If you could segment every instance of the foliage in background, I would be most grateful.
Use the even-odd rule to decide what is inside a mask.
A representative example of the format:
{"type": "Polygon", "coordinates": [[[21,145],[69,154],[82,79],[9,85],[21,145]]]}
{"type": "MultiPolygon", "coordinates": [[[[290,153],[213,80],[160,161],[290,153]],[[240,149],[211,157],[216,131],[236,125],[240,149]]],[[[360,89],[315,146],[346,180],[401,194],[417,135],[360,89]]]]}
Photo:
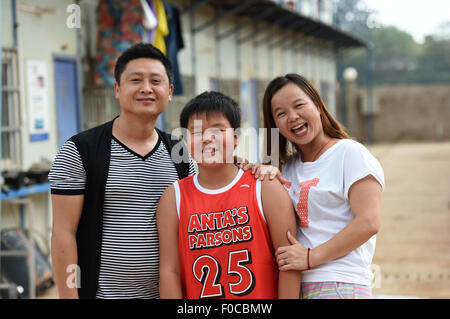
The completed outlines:
{"type": "MultiPolygon", "coordinates": [[[[416,42],[410,34],[391,26],[381,26],[374,21],[363,0],[336,0],[336,25],[342,29],[368,41],[372,41],[374,48],[373,55],[374,69],[373,80],[375,85],[416,84],[427,84],[450,83],[450,21],[442,24],[434,34],[428,36],[423,44],[416,42]]],[[[367,55],[365,49],[352,49],[346,51],[343,57],[343,68],[350,67],[356,68],[358,72],[357,83],[365,86],[367,78],[367,55]]]]}

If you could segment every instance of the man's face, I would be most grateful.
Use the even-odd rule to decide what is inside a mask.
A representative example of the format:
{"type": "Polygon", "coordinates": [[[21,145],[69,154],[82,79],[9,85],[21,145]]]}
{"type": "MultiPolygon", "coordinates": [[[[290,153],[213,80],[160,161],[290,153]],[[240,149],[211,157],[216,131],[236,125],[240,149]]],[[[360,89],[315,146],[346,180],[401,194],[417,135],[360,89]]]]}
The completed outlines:
{"type": "Polygon", "coordinates": [[[169,84],[169,80],[163,64],[158,60],[150,58],[140,58],[129,61],[120,77],[120,86],[117,82],[114,85],[115,96],[119,101],[123,112],[141,116],[148,116],[156,118],[159,114],[163,112],[172,98],[173,86],[169,84]]]}

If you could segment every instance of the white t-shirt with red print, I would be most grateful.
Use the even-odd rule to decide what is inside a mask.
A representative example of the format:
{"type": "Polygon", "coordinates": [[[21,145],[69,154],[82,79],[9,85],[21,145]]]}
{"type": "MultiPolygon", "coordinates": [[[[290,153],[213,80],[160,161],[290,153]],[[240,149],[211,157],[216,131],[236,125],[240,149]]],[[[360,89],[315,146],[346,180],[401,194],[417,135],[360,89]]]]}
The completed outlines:
{"type": "MultiPolygon", "coordinates": [[[[327,150],[315,162],[302,162],[300,157],[292,158],[282,166],[282,176],[292,183],[285,186],[293,202],[299,221],[297,240],[306,248],[314,248],[331,239],[351,222],[354,217],[348,197],[349,190],[353,183],[369,175],[373,176],[381,185],[384,190],[384,175],[382,167],[378,161],[362,144],[350,139],[342,139],[327,150]]],[[[375,250],[376,236],[372,236],[366,243],[342,257],[302,272],[302,282],[321,282],[330,281],[352,283],[370,286],[373,277],[370,267],[375,250]]]]}

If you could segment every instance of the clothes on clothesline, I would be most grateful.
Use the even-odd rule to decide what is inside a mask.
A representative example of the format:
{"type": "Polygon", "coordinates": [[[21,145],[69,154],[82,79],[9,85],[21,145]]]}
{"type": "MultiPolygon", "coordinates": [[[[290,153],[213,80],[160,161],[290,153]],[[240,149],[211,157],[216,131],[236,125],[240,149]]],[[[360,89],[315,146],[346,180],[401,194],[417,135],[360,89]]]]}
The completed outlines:
{"type": "Polygon", "coordinates": [[[181,73],[178,61],[178,52],[184,48],[184,43],[182,35],[182,27],[178,7],[164,3],[165,10],[169,28],[169,34],[165,38],[165,42],[167,50],[167,56],[170,61],[172,65],[174,76],[174,95],[182,95],[184,90],[183,89],[183,82],[181,73]]]}
{"type": "Polygon", "coordinates": [[[184,48],[184,42],[182,36],[182,26],[178,7],[159,0],[131,0],[126,2],[119,0],[100,0],[98,8],[98,22],[97,53],[95,60],[94,84],[102,86],[113,86],[115,81],[113,73],[115,62],[120,54],[133,44],[140,42],[151,43],[165,54],[171,62],[174,73],[174,95],[183,94],[183,84],[177,56],[179,51],[184,48]]]}
{"type": "Polygon", "coordinates": [[[143,23],[146,30],[155,30],[158,24],[157,18],[154,13],[154,10],[152,10],[150,4],[148,0],[140,0],[142,7],[144,15],[144,18],[143,23]]]}
{"type": "Polygon", "coordinates": [[[165,43],[164,38],[165,37],[169,35],[169,29],[167,21],[165,9],[163,4],[161,0],[153,0],[157,17],[158,23],[155,34],[153,42],[153,45],[163,52],[166,55],[167,52],[165,43]]]}
{"type": "Polygon", "coordinates": [[[144,28],[145,26],[147,32],[146,33],[147,38],[146,39],[144,35],[144,42],[153,43],[156,30],[156,29],[158,25],[158,20],[154,4],[152,0],[141,0],[142,6],[143,4],[144,14],[144,28]],[[145,23],[145,20],[148,20],[148,23],[145,23]]]}
{"type": "Polygon", "coordinates": [[[122,52],[132,45],[142,41],[142,36],[144,32],[143,19],[143,12],[140,0],[131,0],[127,1],[117,0],[100,0],[97,11],[98,21],[98,27],[94,76],[94,84],[102,86],[114,86],[114,70],[115,62],[122,52]]]}

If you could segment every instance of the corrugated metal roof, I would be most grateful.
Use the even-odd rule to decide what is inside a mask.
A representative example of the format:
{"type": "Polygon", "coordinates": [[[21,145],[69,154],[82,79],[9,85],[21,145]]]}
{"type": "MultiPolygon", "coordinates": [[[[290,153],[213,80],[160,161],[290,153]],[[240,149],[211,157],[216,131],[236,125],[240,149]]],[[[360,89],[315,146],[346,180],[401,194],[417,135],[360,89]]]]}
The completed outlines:
{"type": "Polygon", "coordinates": [[[330,42],[339,48],[358,47],[367,45],[363,40],[337,29],[335,27],[293,11],[281,6],[273,1],[263,0],[198,0],[185,9],[185,11],[206,3],[214,6],[220,10],[220,16],[213,19],[196,29],[196,31],[200,31],[216,22],[218,18],[233,15],[241,17],[247,17],[256,22],[264,22],[269,24],[273,27],[279,27],[293,33],[330,42]]]}

